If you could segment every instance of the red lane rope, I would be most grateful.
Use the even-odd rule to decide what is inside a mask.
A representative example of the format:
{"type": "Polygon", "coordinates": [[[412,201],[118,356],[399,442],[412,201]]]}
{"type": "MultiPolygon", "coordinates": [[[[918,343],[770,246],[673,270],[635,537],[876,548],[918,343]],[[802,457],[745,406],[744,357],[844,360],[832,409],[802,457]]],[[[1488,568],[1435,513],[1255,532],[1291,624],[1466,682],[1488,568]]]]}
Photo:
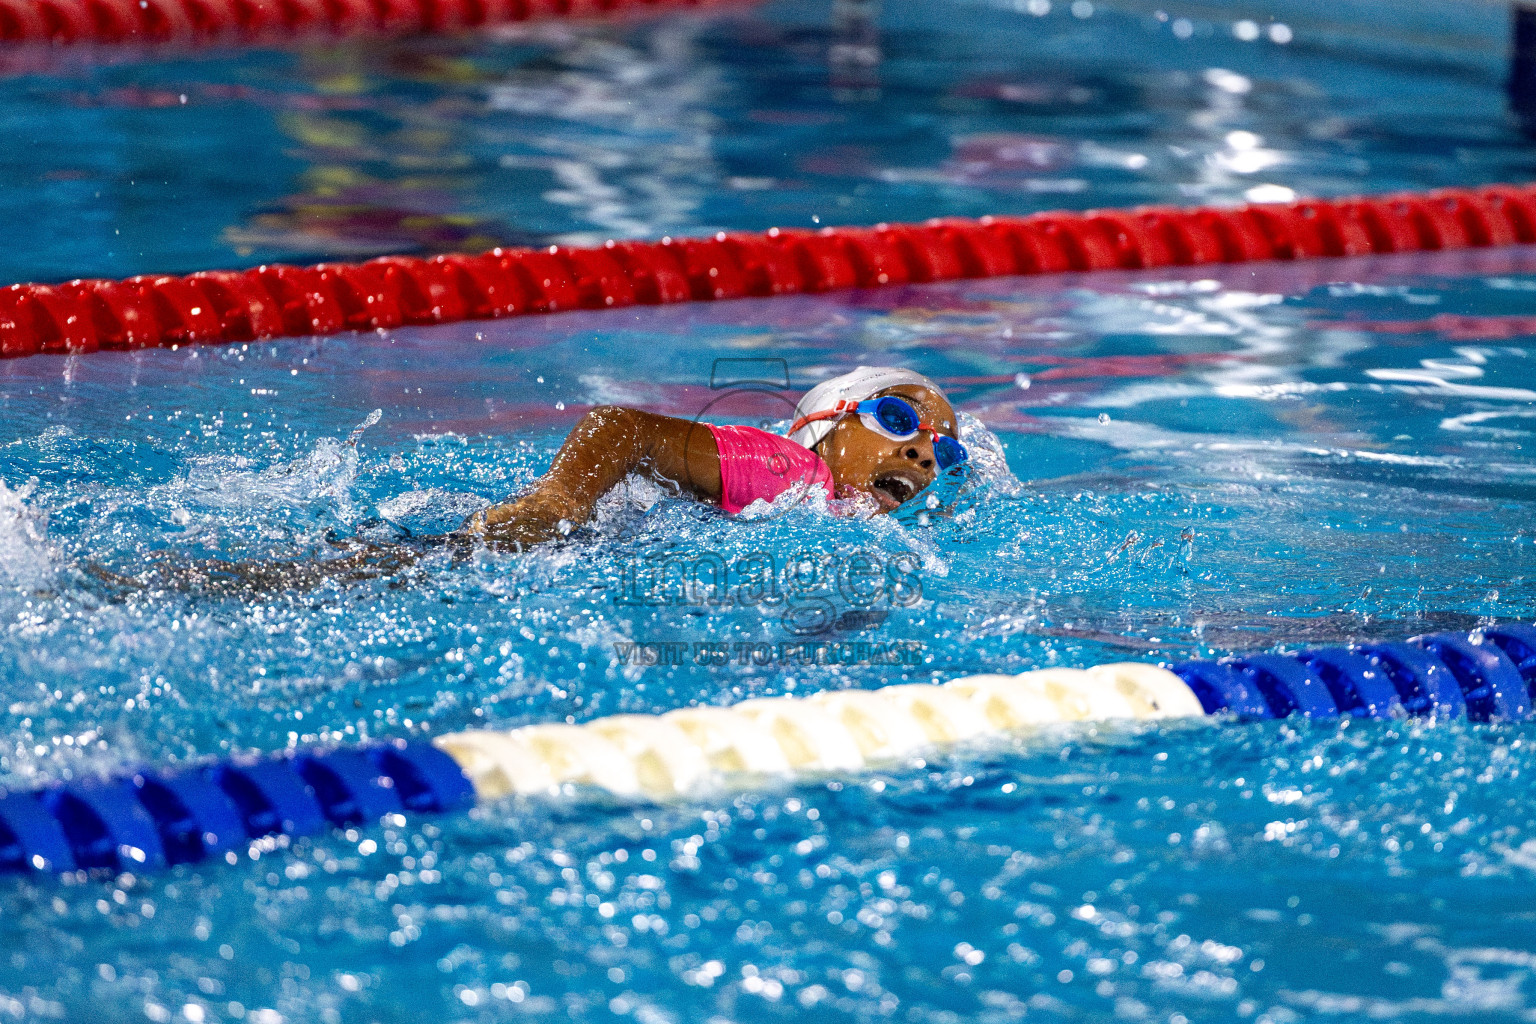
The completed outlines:
{"type": "Polygon", "coordinates": [[[661,9],[719,6],[720,0],[0,0],[0,42],[93,43],[242,40],[320,33],[342,34],[401,34],[446,32],[546,18],[600,18],[661,9]]]}
{"type": "Polygon", "coordinates": [[[929,221],[925,224],[717,234],[713,238],[611,242],[600,248],[496,249],[480,255],[380,258],[359,264],[267,265],[248,270],[12,286],[0,292],[0,357],[308,336],[560,311],[766,296],[971,278],[1335,257],[1536,243],[1536,185],[1488,187],[1219,209],[1146,208],[929,221]]]}

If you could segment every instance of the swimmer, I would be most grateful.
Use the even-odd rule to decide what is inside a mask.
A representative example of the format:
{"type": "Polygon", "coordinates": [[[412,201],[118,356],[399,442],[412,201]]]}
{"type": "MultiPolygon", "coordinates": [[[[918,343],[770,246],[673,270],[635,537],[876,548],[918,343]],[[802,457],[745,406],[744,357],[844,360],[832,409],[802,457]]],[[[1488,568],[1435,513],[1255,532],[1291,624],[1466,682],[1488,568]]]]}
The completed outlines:
{"type": "Polygon", "coordinates": [[[747,426],[717,426],[615,406],[594,408],[569,434],[547,471],[526,493],[475,514],[453,533],[382,545],[354,538],[332,542],[347,553],[323,560],[177,561],[173,555],[142,576],[128,578],[93,563],[85,571],[118,593],[164,588],[231,596],[310,589],[330,580],[349,582],[400,575],[432,551],[446,548],[462,558],[479,545],[510,551],[562,537],[590,519],[598,500],[632,473],[651,479],[671,493],[713,503],[733,515],[759,499],[771,501],[789,489],[820,489],[828,498],[867,502],[878,514],[892,511],[925,489],[940,473],[967,460],[967,452],[957,438],[957,415],[939,387],[927,377],[907,369],[861,367],[814,387],[799,400],[787,438],[747,426]]]}
{"type": "Polygon", "coordinates": [[[759,499],[771,501],[786,490],[819,488],[830,498],[871,500],[879,513],[890,512],[926,488],[940,473],[968,458],[957,437],[956,414],[938,385],[910,369],[861,367],[812,388],[798,402],[787,438],[746,426],[717,426],[615,406],[598,407],[587,414],[566,439],[548,471],[526,494],[474,514],[457,533],[499,548],[516,548],[553,539],[588,521],[598,500],[632,473],[654,480],[672,493],[710,502],[732,515],[759,499]]]}

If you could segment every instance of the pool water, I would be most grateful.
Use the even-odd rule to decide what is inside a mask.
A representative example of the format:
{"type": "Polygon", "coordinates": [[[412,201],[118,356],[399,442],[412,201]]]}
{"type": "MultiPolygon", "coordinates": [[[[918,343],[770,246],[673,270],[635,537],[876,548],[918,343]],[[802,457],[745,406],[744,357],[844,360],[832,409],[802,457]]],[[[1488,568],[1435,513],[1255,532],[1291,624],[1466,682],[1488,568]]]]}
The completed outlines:
{"type": "Polygon", "coordinates": [[[1194,203],[1530,180],[1536,161],[1502,95],[1508,71],[1509,17],[1502,3],[1397,3],[1388,19],[1371,4],[1290,0],[1263,8],[1135,2],[960,0],[887,6],[874,29],[860,0],[846,0],[836,21],[825,3],[795,0],[706,19],[676,16],[611,28],[532,27],[483,36],[317,43],[286,50],[176,52],[154,61],[65,49],[0,53],[0,99],[11,143],[0,156],[0,215],[27,244],[0,251],[0,281],[178,272],[405,252],[467,251],[502,244],[601,244],[605,239],[1010,213],[1156,202],[1194,203]]]}
{"type": "MultiPolygon", "coordinates": [[[[520,724],[964,674],[1349,642],[1536,616],[1536,251],[1518,250],[996,281],[408,329],[369,335],[0,363],[0,784],[13,789],[171,760],[520,724]],[[804,386],[872,361],[916,367],[953,395],[978,465],[954,505],[871,519],[792,502],[743,523],[634,483],[564,544],[520,555],[434,553],[394,574],[286,588],[271,578],[359,543],[411,544],[533,480],[581,412],[604,402],[736,422],[780,423],[804,386]],[[259,581],[206,571],[212,559],[271,568],[259,581]]],[[[838,778],[775,782],[659,807],[576,793],[254,847],[240,864],[80,881],[8,879],[0,889],[0,1018],[133,1021],[870,1020],[934,1021],[1525,1018],[1536,1012],[1536,828],[1527,794],[1536,734],[1528,724],[1205,722],[1057,729],[838,778]]],[[[438,40],[97,63],[60,53],[4,85],[6,110],[40,117],[68,96],[98,165],[0,187],[13,214],[72,225],[4,251],[18,280],[459,243],[374,229],[386,208],[502,238],[572,238],[1130,202],[1234,199],[1255,188],[1329,192],[1529,177],[1530,150],[1501,109],[1499,10],[1415,5],[1390,25],[1363,28],[1369,9],[1295,5],[1285,43],[1169,8],[1166,22],[1130,3],[1042,13],[955,3],[887,14],[878,77],[831,78],[811,7],[484,40],[438,40]],[[969,168],[965,138],[1010,131],[1028,153],[969,168]],[[361,210],[342,224],[310,208],[361,210]]]]}

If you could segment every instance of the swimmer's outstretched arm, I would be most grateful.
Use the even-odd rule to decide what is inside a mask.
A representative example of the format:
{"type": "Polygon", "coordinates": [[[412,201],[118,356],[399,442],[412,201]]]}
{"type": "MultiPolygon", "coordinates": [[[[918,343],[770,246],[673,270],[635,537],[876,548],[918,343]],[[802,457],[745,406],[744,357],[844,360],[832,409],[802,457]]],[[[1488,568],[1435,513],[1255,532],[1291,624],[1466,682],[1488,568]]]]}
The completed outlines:
{"type": "Polygon", "coordinates": [[[718,502],[721,490],[718,450],[710,431],[701,424],[610,405],[589,412],[567,438],[548,472],[523,496],[477,513],[452,535],[416,538],[411,544],[376,544],[349,539],[343,556],[326,559],[239,561],[210,559],[182,562],[171,560],[140,576],[124,576],[92,563],[83,566],[88,575],[122,593],[156,587],[249,597],[286,590],[309,590],[327,581],[351,582],[394,575],[417,563],[425,551],[447,547],[467,554],[477,540],[509,548],[559,537],[562,519],[574,525],[587,521],[598,499],[632,472],[641,473],[676,492],[718,502]]]}
{"type": "Polygon", "coordinates": [[[570,433],[547,471],[528,493],[473,515],[459,533],[479,536],[494,545],[532,544],[561,535],[561,520],[574,526],[588,521],[598,500],[631,473],[639,473],[681,494],[718,502],[721,492],[719,453],[713,437],[704,424],[617,406],[601,406],[590,411],[570,433]]]}

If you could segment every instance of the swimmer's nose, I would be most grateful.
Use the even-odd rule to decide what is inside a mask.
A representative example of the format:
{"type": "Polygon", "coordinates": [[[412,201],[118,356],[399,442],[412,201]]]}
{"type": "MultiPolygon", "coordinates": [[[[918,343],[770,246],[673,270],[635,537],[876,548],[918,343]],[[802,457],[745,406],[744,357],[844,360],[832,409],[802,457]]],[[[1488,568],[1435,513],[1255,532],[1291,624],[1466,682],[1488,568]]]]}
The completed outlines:
{"type": "Polygon", "coordinates": [[[920,466],[925,469],[932,469],[935,461],[931,458],[922,458],[922,454],[916,447],[909,447],[904,453],[906,458],[910,460],[917,461],[920,466]]]}

